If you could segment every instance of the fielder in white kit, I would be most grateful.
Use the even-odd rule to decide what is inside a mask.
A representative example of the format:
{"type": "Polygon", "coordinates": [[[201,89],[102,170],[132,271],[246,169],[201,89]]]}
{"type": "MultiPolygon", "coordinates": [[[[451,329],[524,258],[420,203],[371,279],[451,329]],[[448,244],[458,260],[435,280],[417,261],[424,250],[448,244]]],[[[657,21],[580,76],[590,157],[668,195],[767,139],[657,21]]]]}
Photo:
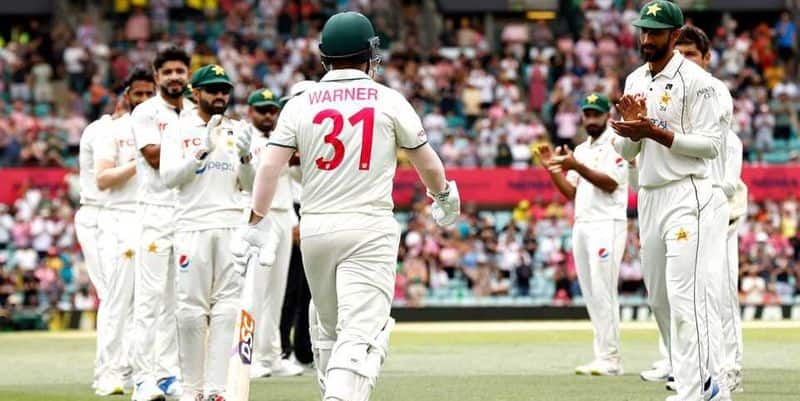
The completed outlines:
{"type": "Polygon", "coordinates": [[[319,47],[327,73],[317,85],[287,102],[282,112],[256,177],[251,225],[238,232],[236,255],[260,251],[272,221],[267,217],[280,174],[296,149],[301,155],[303,198],[300,228],[302,253],[316,314],[311,335],[322,400],[356,401],[369,399],[388,349],[390,332],[394,324],[390,314],[400,230],[393,216],[392,188],[398,147],[405,148],[434,200],[431,213],[440,225],[452,224],[459,215],[460,203],[455,183],[446,181],[441,161],[427,142],[419,117],[409,103],[397,92],[373,81],[370,76],[380,59],[377,54],[378,39],[369,20],[359,13],[347,12],[333,15],[324,26],[319,47]]]}
{"type": "Polygon", "coordinates": [[[725,285],[725,298],[722,310],[723,333],[722,354],[722,370],[727,379],[728,388],[732,392],[743,392],[743,360],[743,341],[741,323],[741,313],[738,296],[739,260],[738,229],[747,212],[748,190],[741,178],[742,154],[743,150],[741,141],[738,136],[734,136],[728,143],[728,164],[726,168],[726,184],[724,188],[734,188],[729,198],[730,221],[727,230],[725,285]]]}
{"type": "Polygon", "coordinates": [[[99,224],[103,235],[101,239],[101,255],[107,292],[106,302],[108,314],[104,320],[104,332],[110,333],[102,342],[106,355],[112,355],[108,375],[98,388],[98,393],[122,394],[127,381],[132,379],[131,357],[133,334],[134,259],[138,240],[138,224],[136,216],[136,200],[138,185],[136,177],[136,158],[137,150],[134,143],[128,108],[132,110],[155,94],[155,83],[152,73],[136,68],[127,79],[122,97],[124,106],[121,114],[106,124],[106,131],[99,136],[95,143],[94,161],[97,187],[108,192],[104,206],[99,215],[99,224]]]}
{"type": "Polygon", "coordinates": [[[105,385],[108,381],[106,377],[107,367],[111,357],[103,345],[111,334],[107,332],[106,318],[107,314],[107,294],[100,253],[99,242],[100,236],[98,218],[105,200],[106,192],[97,189],[94,162],[95,142],[99,136],[106,134],[106,126],[111,119],[111,115],[104,115],[99,119],[89,124],[84,130],[81,136],[79,146],[79,161],[80,207],[75,215],[75,228],[77,238],[80,244],[87,272],[100,301],[97,313],[97,337],[92,386],[95,390],[97,395],[109,395],[115,392],[113,386],[105,385]],[[107,387],[112,387],[110,393],[107,387]],[[100,389],[101,381],[104,385],[100,389]]]}
{"type": "MultiPolygon", "coordinates": [[[[284,376],[294,376],[303,374],[303,367],[281,357],[280,321],[290,262],[292,242],[292,229],[297,223],[297,217],[294,212],[288,164],[281,172],[278,181],[275,197],[272,203],[268,217],[271,221],[272,235],[262,251],[273,253],[274,264],[266,269],[258,269],[256,279],[257,287],[254,291],[261,299],[260,316],[256,317],[254,360],[251,369],[251,377],[284,376]]],[[[267,89],[261,89],[251,93],[247,100],[249,107],[248,115],[251,123],[248,127],[252,133],[252,145],[251,149],[254,159],[253,164],[257,166],[263,155],[282,105],[273,92],[267,89]]],[[[248,214],[251,197],[247,196],[248,214]]]]}
{"type": "Polygon", "coordinates": [[[241,224],[241,189],[250,190],[255,172],[250,163],[250,136],[245,132],[243,123],[222,116],[230,101],[233,85],[222,66],[207,65],[194,72],[191,82],[194,96],[198,105],[193,111],[183,114],[177,122],[169,125],[165,131],[161,159],[160,175],[167,187],[177,189],[178,196],[175,227],[175,255],[178,266],[177,282],[179,349],[184,392],[188,400],[224,401],[228,361],[243,282],[236,270],[230,250],[234,230],[241,224]]]}
{"type": "Polygon", "coordinates": [[[195,106],[182,96],[188,80],[189,56],[181,49],[171,47],[164,50],[157,55],[153,64],[159,94],[139,105],[131,114],[132,128],[137,149],[137,175],[140,181],[138,200],[137,220],[141,226],[136,256],[136,267],[134,297],[134,376],[135,380],[134,401],[151,401],[180,395],[177,334],[175,286],[176,265],[173,256],[173,236],[176,195],[174,190],[166,187],[159,174],[162,135],[168,126],[176,122],[182,114],[191,112],[195,106]]]}
{"type": "Polygon", "coordinates": [[[721,153],[718,98],[706,72],[674,50],[683,21],[682,12],[676,4],[663,0],[655,0],[646,4],[633,24],[641,29],[639,37],[643,58],[648,62],[627,76],[624,94],[617,107],[625,121],[610,123],[619,136],[615,140],[615,148],[628,161],[639,155],[639,210],[642,262],[649,303],[668,348],[679,394],[666,398],[670,401],[707,401],[718,398],[721,390],[709,370],[709,345],[706,309],[708,266],[705,262],[711,256],[710,241],[714,236],[711,171],[710,162],[721,153]]]}
{"type": "Polygon", "coordinates": [[[619,268],[625,248],[627,229],[628,164],[616,151],[611,143],[615,135],[608,125],[610,102],[604,94],[590,93],[582,99],[583,124],[590,138],[576,147],[574,154],[565,147],[559,147],[555,156],[547,144],[539,148],[540,157],[548,169],[555,185],[564,196],[575,202],[575,221],[572,233],[573,249],[580,287],[594,330],[594,360],[587,364],[576,367],[576,374],[614,376],[623,374],[620,351],[618,284],[619,268]],[[566,177],[561,173],[566,171],[566,177]]]}

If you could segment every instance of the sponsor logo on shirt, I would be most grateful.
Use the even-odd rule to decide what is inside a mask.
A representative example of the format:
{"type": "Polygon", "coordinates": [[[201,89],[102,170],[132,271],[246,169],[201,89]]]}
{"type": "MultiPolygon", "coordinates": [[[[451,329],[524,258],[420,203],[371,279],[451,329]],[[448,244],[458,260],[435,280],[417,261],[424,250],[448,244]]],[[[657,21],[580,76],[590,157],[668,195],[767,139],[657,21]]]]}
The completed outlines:
{"type": "Polygon", "coordinates": [[[210,160],[199,169],[195,171],[195,175],[201,175],[207,172],[217,171],[222,172],[235,172],[235,167],[233,163],[221,161],[216,161],[210,160]]]}
{"type": "Polygon", "coordinates": [[[189,259],[187,255],[184,254],[179,256],[179,262],[178,260],[179,266],[179,270],[182,272],[187,272],[190,264],[189,259]]]}
{"type": "Polygon", "coordinates": [[[610,254],[606,248],[600,248],[598,252],[598,256],[603,260],[604,260],[608,259],[609,255],[610,254]]]}
{"type": "Polygon", "coordinates": [[[716,96],[715,90],[713,87],[709,86],[701,89],[697,91],[697,96],[700,97],[702,96],[703,99],[708,99],[716,96]]]}
{"type": "Polygon", "coordinates": [[[650,118],[650,120],[652,123],[660,128],[665,129],[667,129],[667,123],[666,121],[655,118],[650,118]]]}

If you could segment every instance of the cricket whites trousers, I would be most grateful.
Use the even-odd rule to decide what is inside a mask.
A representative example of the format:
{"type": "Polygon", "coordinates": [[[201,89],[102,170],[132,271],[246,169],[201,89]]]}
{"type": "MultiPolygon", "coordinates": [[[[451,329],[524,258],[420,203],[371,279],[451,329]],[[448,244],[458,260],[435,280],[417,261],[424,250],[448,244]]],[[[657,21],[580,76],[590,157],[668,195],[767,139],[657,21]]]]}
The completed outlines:
{"type": "Polygon", "coordinates": [[[108,335],[105,330],[109,326],[104,322],[107,314],[106,300],[107,292],[101,264],[101,258],[99,248],[99,240],[100,236],[98,224],[98,218],[102,208],[96,205],[81,205],[74,218],[76,235],[80,245],[89,277],[96,290],[100,302],[96,317],[97,337],[93,382],[94,386],[106,372],[106,367],[110,356],[102,345],[108,335]]]}
{"type": "Polygon", "coordinates": [[[236,228],[217,228],[195,231],[179,231],[175,233],[175,251],[178,267],[177,280],[177,313],[180,360],[184,391],[194,395],[203,392],[207,395],[224,394],[237,314],[239,310],[243,281],[242,277],[235,269],[229,244],[236,228]]]}
{"type": "Polygon", "coordinates": [[[256,278],[258,285],[255,294],[260,296],[261,308],[257,308],[261,313],[256,317],[257,327],[255,334],[254,360],[268,368],[281,357],[282,350],[281,346],[280,327],[281,315],[289,269],[292,244],[292,228],[296,218],[293,214],[293,210],[281,210],[271,209],[266,218],[271,220],[271,232],[262,252],[270,252],[275,254],[273,265],[265,269],[260,269],[256,278]],[[264,290],[258,290],[263,286],[264,290]]]}
{"type": "Polygon", "coordinates": [[[304,214],[300,221],[301,248],[304,266],[312,297],[312,306],[316,307],[315,316],[311,316],[311,336],[320,387],[325,399],[366,400],[375,384],[383,361],[388,351],[388,337],[390,312],[394,289],[396,261],[400,235],[399,226],[392,215],[380,216],[352,213],[348,214],[304,214]]]}
{"type": "Polygon", "coordinates": [[[639,217],[643,274],[648,293],[648,301],[669,351],[679,397],[683,401],[703,401],[704,385],[709,378],[709,345],[706,303],[709,249],[714,228],[713,223],[712,189],[710,180],[691,176],[657,187],[642,187],[639,191],[639,217]]]}
{"type": "Polygon", "coordinates": [[[104,319],[104,333],[108,333],[107,338],[98,339],[107,355],[111,355],[109,373],[121,381],[132,374],[133,342],[134,338],[133,321],[133,304],[135,272],[135,258],[138,245],[139,225],[135,211],[115,208],[104,208],[99,215],[99,224],[102,234],[100,252],[103,262],[102,267],[106,285],[106,315],[104,319]]]}
{"type": "Polygon", "coordinates": [[[723,342],[723,324],[721,319],[723,308],[728,306],[727,297],[727,251],[728,225],[730,213],[727,197],[720,187],[713,186],[711,206],[713,213],[713,234],[710,238],[708,258],[702,260],[708,265],[707,284],[707,318],[709,326],[709,345],[710,349],[709,362],[710,373],[720,385],[723,399],[727,399],[728,386],[724,385],[726,377],[722,374],[723,342]]]}
{"type": "Polygon", "coordinates": [[[579,283],[594,331],[593,347],[595,359],[616,364],[620,363],[619,315],[618,284],[619,268],[625,248],[627,228],[627,222],[623,220],[602,220],[604,221],[576,222],[573,228],[573,250],[579,283]]]}
{"type": "Polygon", "coordinates": [[[139,203],[137,213],[137,218],[141,226],[136,258],[134,298],[134,372],[135,382],[139,383],[145,380],[158,380],[165,377],[179,376],[176,311],[175,278],[176,269],[173,256],[174,207],[169,206],[139,203]]]}

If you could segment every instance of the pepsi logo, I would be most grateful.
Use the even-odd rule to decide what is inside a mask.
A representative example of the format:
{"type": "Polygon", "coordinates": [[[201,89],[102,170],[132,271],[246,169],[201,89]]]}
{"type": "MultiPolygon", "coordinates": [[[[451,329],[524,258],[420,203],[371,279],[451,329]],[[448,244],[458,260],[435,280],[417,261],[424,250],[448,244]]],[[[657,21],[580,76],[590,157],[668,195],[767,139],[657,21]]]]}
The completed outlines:
{"type": "Polygon", "coordinates": [[[603,259],[604,259],[608,258],[609,254],[608,250],[605,248],[600,248],[598,252],[598,256],[603,259]]]}
{"type": "Polygon", "coordinates": [[[180,255],[179,258],[179,266],[182,271],[188,270],[189,264],[189,260],[187,255],[180,255]]]}

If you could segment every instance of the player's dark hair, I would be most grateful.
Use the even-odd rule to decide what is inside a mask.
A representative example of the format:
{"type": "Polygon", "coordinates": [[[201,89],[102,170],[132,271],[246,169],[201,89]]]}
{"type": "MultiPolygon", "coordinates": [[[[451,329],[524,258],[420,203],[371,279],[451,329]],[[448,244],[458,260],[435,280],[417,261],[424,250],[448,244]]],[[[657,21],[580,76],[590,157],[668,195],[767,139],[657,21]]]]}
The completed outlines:
{"type": "Polygon", "coordinates": [[[687,45],[694,44],[703,57],[708,54],[710,47],[710,41],[707,35],[700,29],[694,26],[686,25],[679,30],[679,36],[676,42],[676,45],[687,45]]]}
{"type": "Polygon", "coordinates": [[[127,77],[124,83],[124,88],[129,88],[134,82],[138,81],[142,81],[149,82],[155,84],[154,74],[150,71],[142,68],[135,68],[127,77]]]}
{"type": "Polygon", "coordinates": [[[158,53],[153,62],[153,67],[156,71],[162,67],[166,62],[173,61],[178,61],[184,63],[188,69],[190,62],[190,58],[188,54],[182,49],[176,46],[172,45],[158,53]]]}

